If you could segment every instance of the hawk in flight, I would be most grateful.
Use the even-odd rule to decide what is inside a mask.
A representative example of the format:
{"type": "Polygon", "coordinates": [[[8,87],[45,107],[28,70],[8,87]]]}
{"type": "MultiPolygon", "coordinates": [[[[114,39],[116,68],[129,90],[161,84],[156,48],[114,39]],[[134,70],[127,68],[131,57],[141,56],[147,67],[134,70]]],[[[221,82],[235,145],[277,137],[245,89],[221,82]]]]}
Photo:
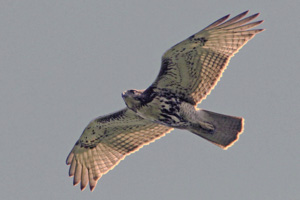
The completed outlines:
{"type": "Polygon", "coordinates": [[[218,82],[230,59],[245,44],[258,33],[264,29],[251,29],[264,21],[250,22],[259,15],[259,13],[246,17],[248,10],[228,20],[229,14],[223,17],[192,36],[174,46],[164,53],[159,75],[151,86],[144,90],[127,90],[121,94],[127,107],[117,112],[104,116],[99,117],[89,123],[68,156],[66,162],[70,167],[68,176],[74,176],[73,182],[74,186],[81,182],[81,190],[85,189],[88,183],[92,192],[98,180],[128,155],[170,132],[175,128],[187,130],[203,138],[224,149],[228,148],[236,142],[243,130],[243,118],[220,114],[197,108],[198,104],[208,95],[218,82]]]}

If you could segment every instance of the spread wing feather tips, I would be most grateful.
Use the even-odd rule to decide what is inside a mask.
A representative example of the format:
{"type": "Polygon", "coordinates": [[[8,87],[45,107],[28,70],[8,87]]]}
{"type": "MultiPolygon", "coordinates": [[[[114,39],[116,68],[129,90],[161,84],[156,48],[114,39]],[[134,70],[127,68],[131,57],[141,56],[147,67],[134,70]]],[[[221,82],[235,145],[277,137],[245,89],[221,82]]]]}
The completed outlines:
{"type": "Polygon", "coordinates": [[[263,29],[258,29],[248,30],[262,23],[263,21],[250,22],[260,14],[258,13],[245,18],[244,17],[249,13],[246,11],[228,20],[229,15],[227,15],[208,26],[204,29],[174,46],[165,53],[162,58],[162,64],[160,72],[154,83],[150,86],[151,90],[164,90],[175,94],[191,104],[196,105],[206,98],[206,97],[218,82],[230,59],[244,45],[259,32],[263,31],[263,29]]]}
{"type": "MultiPolygon", "coordinates": [[[[262,23],[263,21],[251,22],[260,14],[255,14],[245,18],[249,11],[246,11],[228,20],[229,15],[227,15],[208,26],[204,29],[174,46],[163,54],[161,68],[158,76],[154,82],[144,93],[149,94],[153,92],[157,94],[162,91],[168,94],[172,94],[193,105],[200,103],[210,92],[218,82],[230,59],[244,45],[259,32],[263,31],[263,29],[250,29],[262,23]]],[[[117,112],[101,117],[96,118],[86,127],[78,141],[75,144],[66,161],[70,166],[69,175],[74,177],[73,182],[74,186],[80,183],[82,191],[89,184],[92,191],[101,177],[114,167],[126,156],[138,150],[145,145],[163,136],[174,128],[172,128],[149,121],[139,116],[132,110],[126,108],[117,112]]],[[[223,146],[225,147],[235,141],[242,130],[243,120],[240,118],[236,118],[235,129],[236,134],[232,137],[228,143],[226,140],[223,146]]],[[[193,129],[191,131],[206,138],[202,133],[193,129]]],[[[216,143],[218,138],[210,137],[209,140],[216,143]]],[[[227,134],[231,129],[225,126],[224,130],[227,134]]],[[[205,116],[216,116],[207,111],[205,116]]],[[[218,114],[220,119],[225,117],[218,114]]]]}
{"type": "Polygon", "coordinates": [[[145,120],[138,116],[132,111],[128,109],[124,109],[120,111],[103,117],[100,117],[94,120],[88,125],[68,156],[66,163],[70,165],[69,176],[74,176],[73,180],[73,184],[76,185],[81,181],[81,190],[85,189],[89,182],[90,189],[93,190],[101,176],[106,173],[119,163],[126,156],[138,150],[143,146],[163,136],[172,130],[172,128],[161,125],[145,120]]]}

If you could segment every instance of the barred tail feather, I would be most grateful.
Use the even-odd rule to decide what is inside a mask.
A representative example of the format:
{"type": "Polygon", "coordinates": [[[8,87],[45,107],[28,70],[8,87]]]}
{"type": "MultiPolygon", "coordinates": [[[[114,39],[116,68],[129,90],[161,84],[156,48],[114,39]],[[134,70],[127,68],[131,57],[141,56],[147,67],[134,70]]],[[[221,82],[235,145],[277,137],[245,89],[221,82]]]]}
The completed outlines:
{"type": "Polygon", "coordinates": [[[220,114],[205,110],[197,110],[197,118],[201,119],[200,124],[190,127],[189,130],[195,134],[204,138],[213,143],[226,150],[227,148],[231,146],[239,139],[239,135],[243,132],[244,119],[240,117],[231,116],[220,114]]]}

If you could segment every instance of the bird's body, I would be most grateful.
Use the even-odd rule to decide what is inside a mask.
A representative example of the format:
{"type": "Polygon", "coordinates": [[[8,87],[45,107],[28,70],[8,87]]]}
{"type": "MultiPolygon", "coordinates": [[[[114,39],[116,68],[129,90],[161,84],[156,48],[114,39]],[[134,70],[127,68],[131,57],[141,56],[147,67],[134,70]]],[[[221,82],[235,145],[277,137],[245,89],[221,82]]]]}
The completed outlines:
{"type": "Polygon", "coordinates": [[[175,95],[168,93],[151,91],[151,94],[148,92],[137,93],[133,90],[129,90],[122,95],[125,102],[128,107],[137,113],[141,117],[149,120],[153,122],[159,123],[163,125],[168,126],[175,128],[179,128],[183,126],[186,122],[186,121],[181,112],[181,105],[183,101],[175,95]],[[139,99],[136,102],[135,99],[139,99]],[[141,105],[140,102],[144,102],[141,105]],[[134,104],[135,101],[137,104],[134,104]]]}
{"type": "Polygon", "coordinates": [[[230,59],[238,50],[263,29],[248,30],[264,22],[262,21],[248,23],[259,15],[257,14],[244,18],[248,11],[228,20],[229,15],[218,20],[201,31],[174,46],[163,55],[161,69],[154,83],[145,90],[126,90],[122,95],[127,107],[117,112],[96,118],[86,128],[72,150],[67,159],[67,163],[70,167],[69,175],[74,177],[74,185],[80,183],[83,190],[90,183],[90,190],[94,189],[100,177],[114,167],[126,156],[161,137],[175,128],[187,130],[206,139],[224,149],[230,147],[239,137],[243,130],[243,118],[220,114],[197,108],[198,104],[206,97],[218,82],[230,59]]]}
{"type": "Polygon", "coordinates": [[[243,119],[239,117],[236,117],[219,114],[199,109],[192,104],[178,97],[174,94],[165,91],[155,92],[152,89],[149,97],[149,91],[133,90],[129,90],[123,93],[122,96],[127,106],[139,116],[152,122],[173,128],[184,129],[188,130],[204,138],[225,149],[227,148],[238,139],[238,133],[241,133],[243,128],[243,119]],[[232,123],[229,128],[226,127],[228,122],[232,123]]]}

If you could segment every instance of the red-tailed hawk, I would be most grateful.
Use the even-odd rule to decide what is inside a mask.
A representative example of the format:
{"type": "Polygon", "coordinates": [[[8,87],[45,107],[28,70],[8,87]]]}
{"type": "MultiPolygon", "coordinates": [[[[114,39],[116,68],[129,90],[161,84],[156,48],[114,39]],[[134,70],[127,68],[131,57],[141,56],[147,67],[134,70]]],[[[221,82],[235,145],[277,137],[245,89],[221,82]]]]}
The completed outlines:
{"type": "Polygon", "coordinates": [[[145,90],[127,90],[122,95],[127,107],[122,110],[109,115],[99,117],[92,121],[86,128],[70,153],[66,162],[70,166],[69,175],[74,177],[73,185],[80,183],[83,191],[89,182],[90,190],[94,189],[101,176],[106,173],[119,163],[126,156],[138,150],[143,146],[152,142],[170,132],[173,128],[184,129],[202,137],[224,149],[226,149],[237,141],[243,130],[243,118],[230,116],[199,109],[196,106],[206,97],[218,82],[230,59],[238,50],[263,29],[248,30],[264,22],[262,21],[250,22],[260,14],[257,14],[244,18],[248,14],[248,10],[229,20],[229,15],[223,17],[197,33],[169,49],[163,56],[161,69],[158,76],[152,85],[145,90]]]}

